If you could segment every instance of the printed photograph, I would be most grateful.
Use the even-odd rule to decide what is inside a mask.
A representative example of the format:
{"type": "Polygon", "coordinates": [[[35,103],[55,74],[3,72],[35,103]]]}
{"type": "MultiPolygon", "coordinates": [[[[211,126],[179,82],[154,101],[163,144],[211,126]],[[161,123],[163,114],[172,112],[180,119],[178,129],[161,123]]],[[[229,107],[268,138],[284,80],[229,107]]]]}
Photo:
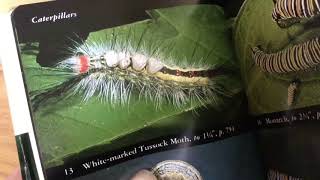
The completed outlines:
{"type": "Polygon", "coordinates": [[[250,113],[256,115],[305,107],[319,104],[320,93],[316,90],[320,87],[319,79],[320,75],[319,70],[319,33],[319,17],[320,7],[318,1],[292,0],[246,0],[241,9],[237,17],[234,28],[235,49],[241,67],[241,72],[245,86],[248,98],[250,113]]]}
{"type": "Polygon", "coordinates": [[[186,5],[147,11],[149,18],[144,20],[88,33],[75,32],[58,38],[52,37],[50,43],[44,42],[28,42],[20,43],[21,60],[30,102],[36,134],[45,169],[61,165],[68,162],[129,146],[141,142],[169,135],[189,134],[195,131],[235,123],[241,120],[245,110],[244,94],[242,90],[237,62],[234,54],[230,36],[232,32],[223,9],[216,5],[186,5]]]}
{"type": "MultiPolygon", "coordinates": [[[[314,123],[319,119],[319,108],[311,107],[320,104],[320,74],[319,70],[320,56],[320,18],[320,2],[316,0],[207,0],[155,1],[114,1],[112,5],[106,1],[94,1],[87,8],[87,2],[78,1],[76,5],[65,2],[50,2],[50,12],[45,8],[47,4],[33,5],[17,8],[12,17],[18,45],[19,57],[42,167],[46,178],[50,180],[57,179],[173,180],[256,180],[319,179],[318,170],[320,166],[317,153],[318,126],[314,123]]],[[[20,154],[32,152],[30,143],[32,132],[16,136],[20,154]]]]}

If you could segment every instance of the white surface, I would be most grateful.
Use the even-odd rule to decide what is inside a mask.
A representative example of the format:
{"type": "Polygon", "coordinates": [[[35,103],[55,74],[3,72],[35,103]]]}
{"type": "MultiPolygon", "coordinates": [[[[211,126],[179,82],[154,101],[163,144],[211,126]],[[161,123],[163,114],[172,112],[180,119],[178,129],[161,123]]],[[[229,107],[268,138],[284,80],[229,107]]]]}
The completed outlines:
{"type": "Polygon", "coordinates": [[[14,126],[14,131],[16,135],[22,134],[28,132],[32,128],[31,123],[31,118],[29,112],[28,104],[26,96],[25,89],[20,68],[19,58],[18,56],[12,28],[11,25],[10,18],[4,15],[0,15],[0,19],[1,25],[0,32],[2,41],[0,44],[0,51],[1,51],[0,55],[3,62],[3,68],[4,74],[7,90],[9,102],[10,110],[14,126]]]}
{"type": "Polygon", "coordinates": [[[1,25],[0,32],[0,40],[1,38],[0,47],[0,55],[2,60],[3,68],[4,75],[6,84],[10,110],[15,134],[16,135],[27,133],[29,133],[30,137],[31,145],[33,152],[34,157],[40,180],[44,180],[39,154],[36,144],[35,137],[31,121],[28,104],[25,91],[19,60],[18,53],[16,47],[14,34],[11,22],[10,14],[5,14],[1,13],[0,16],[0,21],[1,25]]]}

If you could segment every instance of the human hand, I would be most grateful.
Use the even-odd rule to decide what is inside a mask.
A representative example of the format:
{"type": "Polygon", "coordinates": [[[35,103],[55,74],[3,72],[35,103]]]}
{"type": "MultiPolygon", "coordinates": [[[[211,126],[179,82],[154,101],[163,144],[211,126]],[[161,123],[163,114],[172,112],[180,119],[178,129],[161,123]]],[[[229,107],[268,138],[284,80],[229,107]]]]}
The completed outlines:
{"type": "Polygon", "coordinates": [[[7,177],[7,179],[5,180],[22,180],[21,171],[20,173],[20,168],[18,168],[14,171],[13,171],[11,175],[7,177]]]}
{"type": "Polygon", "coordinates": [[[156,176],[154,175],[153,174],[153,173],[147,170],[141,170],[137,172],[130,180],[157,180],[156,176]]]}

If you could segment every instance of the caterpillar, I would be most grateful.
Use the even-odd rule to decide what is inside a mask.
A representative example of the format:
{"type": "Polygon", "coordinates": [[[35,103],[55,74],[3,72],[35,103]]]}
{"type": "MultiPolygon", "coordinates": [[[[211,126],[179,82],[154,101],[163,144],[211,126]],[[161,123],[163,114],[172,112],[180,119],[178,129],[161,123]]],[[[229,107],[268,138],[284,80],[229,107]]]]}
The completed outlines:
{"type": "Polygon", "coordinates": [[[59,87],[55,87],[37,95],[32,98],[33,106],[35,110],[42,103],[48,100],[48,97],[61,96],[67,91],[72,92],[72,94],[82,94],[84,103],[89,100],[94,96],[99,98],[102,102],[106,102],[115,107],[129,105],[133,94],[137,95],[139,100],[143,100],[153,103],[156,109],[161,109],[162,104],[171,104],[176,108],[191,107],[197,105],[205,106],[220,102],[222,97],[231,97],[231,92],[226,89],[223,84],[227,70],[222,67],[201,63],[200,59],[197,63],[191,63],[181,60],[179,64],[172,59],[161,56],[157,52],[149,53],[142,50],[138,50],[127,44],[125,47],[112,45],[107,43],[103,44],[87,42],[73,49],[74,53],[72,56],[58,63],[55,68],[69,71],[73,76],[69,81],[62,83],[59,87]]]}
{"type": "Polygon", "coordinates": [[[320,4],[319,0],[276,0],[272,14],[272,19],[277,22],[280,27],[286,27],[298,22],[302,18],[310,18],[319,14],[320,12],[320,4]]]}
{"type": "Polygon", "coordinates": [[[295,177],[279,172],[275,170],[269,170],[267,174],[267,176],[268,180],[303,180],[303,178],[299,177],[295,177]]]}
{"type": "Polygon", "coordinates": [[[320,47],[319,38],[315,38],[308,41],[288,48],[284,50],[274,53],[266,53],[257,47],[252,48],[252,56],[256,65],[266,72],[271,73],[277,73],[281,74],[299,71],[306,70],[310,68],[316,67],[320,62],[320,47]]]}
{"type": "Polygon", "coordinates": [[[287,103],[288,107],[292,107],[292,105],[293,105],[296,98],[296,94],[298,90],[298,87],[300,83],[299,80],[296,80],[291,83],[290,84],[288,87],[288,94],[287,103]]]}

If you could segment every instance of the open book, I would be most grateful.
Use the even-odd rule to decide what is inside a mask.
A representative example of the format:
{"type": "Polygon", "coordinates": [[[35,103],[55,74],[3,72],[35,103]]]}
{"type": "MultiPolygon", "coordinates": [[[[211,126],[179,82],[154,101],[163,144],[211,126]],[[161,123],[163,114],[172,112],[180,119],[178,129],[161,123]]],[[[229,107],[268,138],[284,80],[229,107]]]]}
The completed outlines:
{"type": "Polygon", "coordinates": [[[148,179],[215,180],[285,180],[320,179],[320,160],[319,151],[320,89],[318,66],[320,62],[319,17],[320,7],[318,0],[238,0],[222,1],[180,0],[176,1],[164,0],[155,1],[145,0],[90,1],[71,0],[19,6],[9,16],[2,16],[1,21],[1,52],[22,172],[25,179],[38,179],[59,180],[64,179],[87,180],[96,179],[127,180],[148,179]]]}

